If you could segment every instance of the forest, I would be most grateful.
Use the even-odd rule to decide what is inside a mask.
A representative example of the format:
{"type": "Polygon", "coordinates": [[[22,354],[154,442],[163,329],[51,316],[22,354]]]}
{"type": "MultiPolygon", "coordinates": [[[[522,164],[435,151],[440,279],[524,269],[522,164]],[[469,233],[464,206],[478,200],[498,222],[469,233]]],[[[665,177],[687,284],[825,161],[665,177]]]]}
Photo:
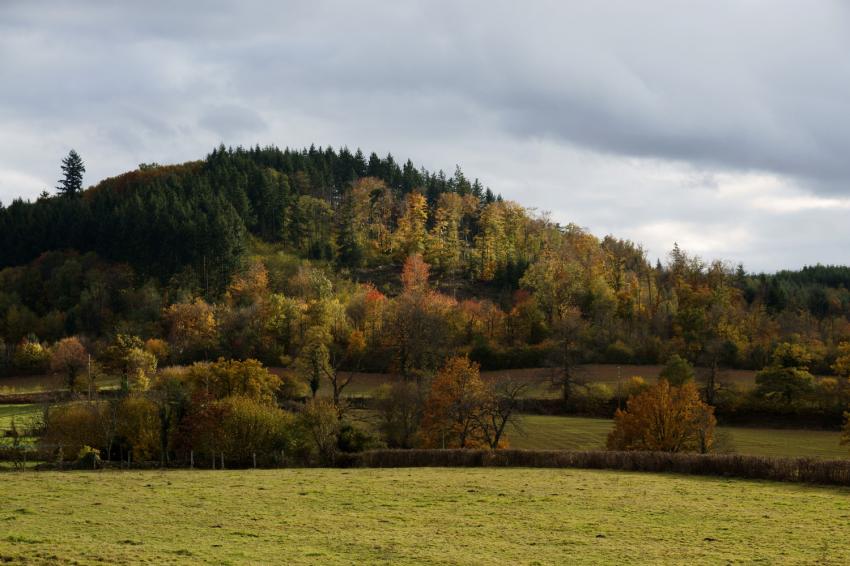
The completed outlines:
{"type": "Polygon", "coordinates": [[[91,398],[92,382],[104,376],[116,378],[126,397],[85,410],[73,403],[53,412],[45,438],[58,434],[56,443],[112,451],[120,429],[149,431],[148,437],[129,442],[147,455],[175,456],[186,446],[207,446],[225,433],[205,426],[226,413],[263,423],[330,458],[326,444],[366,446],[373,442],[342,422],[345,391],[357,371],[399,375],[402,382],[378,390],[369,408],[381,414],[382,443],[389,446],[498,447],[505,445],[504,431],[527,394],[517,382],[483,383],[478,370],[549,367],[562,411],[610,415],[628,399],[630,410],[617,412],[618,428],[610,447],[710,451],[715,413],[794,415],[836,427],[850,400],[849,268],[817,265],[773,274],[749,274],[743,266],[701,259],[674,245],[664,261],[651,262],[640,244],[608,235],[601,238],[576,225],[559,225],[547,215],[502,198],[457,168],[452,176],[347,149],[220,148],[200,161],[174,165],[147,164],[83,190],[83,159],[73,151],[63,162],[59,192],[0,207],[0,375],[61,374],[67,390],[91,398]],[[661,364],[668,390],[632,376],[618,400],[604,385],[584,383],[577,368],[586,363],[661,364]],[[663,403],[694,420],[674,446],[646,444],[640,403],[663,403]],[[295,420],[269,407],[315,398],[319,388],[330,389],[331,410],[316,401],[295,420]],[[724,381],[725,370],[757,369],[754,389],[744,390],[724,381]],[[321,438],[334,411],[333,442],[321,438]],[[693,381],[696,367],[702,375],[699,390],[693,381]],[[106,438],[97,422],[111,422],[106,438]]]}

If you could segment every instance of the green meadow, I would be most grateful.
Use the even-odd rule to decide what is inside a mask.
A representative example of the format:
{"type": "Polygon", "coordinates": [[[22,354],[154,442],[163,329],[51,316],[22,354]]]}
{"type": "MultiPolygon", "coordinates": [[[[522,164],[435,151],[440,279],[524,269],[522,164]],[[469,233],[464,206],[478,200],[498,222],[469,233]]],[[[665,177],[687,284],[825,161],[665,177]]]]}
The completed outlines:
{"type": "Polygon", "coordinates": [[[228,471],[24,472],[2,474],[3,496],[0,501],[0,562],[119,563],[456,564],[597,564],[844,563],[850,551],[846,528],[850,512],[850,490],[765,482],[604,471],[534,469],[305,469],[228,471]]]}
{"type": "MultiPolygon", "coordinates": [[[[756,455],[786,457],[844,458],[850,456],[850,446],[840,445],[841,432],[818,430],[757,428],[720,426],[717,430],[717,450],[723,452],[733,452],[756,455]]],[[[513,448],[552,450],[604,450],[606,438],[613,425],[613,421],[606,419],[562,416],[522,415],[520,429],[509,434],[510,444],[513,448]]]]}

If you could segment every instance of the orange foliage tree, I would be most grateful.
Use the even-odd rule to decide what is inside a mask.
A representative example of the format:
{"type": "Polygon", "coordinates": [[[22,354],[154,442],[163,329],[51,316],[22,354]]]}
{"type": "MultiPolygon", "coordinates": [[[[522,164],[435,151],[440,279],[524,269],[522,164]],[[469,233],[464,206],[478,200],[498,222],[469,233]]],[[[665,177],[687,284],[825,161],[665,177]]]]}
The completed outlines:
{"type": "Polygon", "coordinates": [[[672,452],[708,452],[712,449],[715,425],[714,408],[703,402],[693,381],[687,382],[680,387],[672,386],[662,378],[658,383],[639,394],[630,398],[625,411],[618,409],[615,415],[615,426],[607,440],[607,448],[614,450],[638,450],[672,452]]]}
{"type": "Polygon", "coordinates": [[[450,358],[439,371],[432,382],[430,392],[425,404],[421,428],[422,441],[425,446],[449,448],[474,448],[488,446],[481,425],[488,398],[487,389],[480,377],[479,366],[464,356],[450,358]]]}

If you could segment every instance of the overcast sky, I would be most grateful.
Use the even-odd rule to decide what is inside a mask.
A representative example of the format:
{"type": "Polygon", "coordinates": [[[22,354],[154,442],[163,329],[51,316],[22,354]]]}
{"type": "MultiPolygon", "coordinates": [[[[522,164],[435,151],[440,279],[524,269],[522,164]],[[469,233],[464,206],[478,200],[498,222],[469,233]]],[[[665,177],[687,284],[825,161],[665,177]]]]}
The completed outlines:
{"type": "Polygon", "coordinates": [[[3,0],[0,4],[0,201],[7,204],[15,197],[31,198],[57,184],[60,160],[73,146],[87,162],[87,185],[147,162],[171,163],[201,158],[216,145],[346,146],[452,172],[456,164],[503,196],[551,213],[560,223],[574,222],[601,236],[609,233],[643,242],[652,258],[665,255],[674,242],[706,258],[743,262],[749,271],[772,270],[818,263],[850,263],[850,5],[838,0],[592,1],[482,1],[286,2],[282,1],[42,2],[3,0]]]}

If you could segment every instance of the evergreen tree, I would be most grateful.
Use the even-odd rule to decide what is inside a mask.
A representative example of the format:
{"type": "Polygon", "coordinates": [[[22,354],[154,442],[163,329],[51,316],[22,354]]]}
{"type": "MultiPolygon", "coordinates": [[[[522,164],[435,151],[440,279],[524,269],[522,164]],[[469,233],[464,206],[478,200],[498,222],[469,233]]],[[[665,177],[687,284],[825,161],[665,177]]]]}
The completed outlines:
{"type": "Polygon", "coordinates": [[[83,174],[86,170],[83,161],[77,152],[72,148],[67,157],[62,160],[61,169],[64,176],[59,182],[57,189],[60,194],[64,196],[71,197],[78,196],[82,191],[82,186],[83,174]]]}

